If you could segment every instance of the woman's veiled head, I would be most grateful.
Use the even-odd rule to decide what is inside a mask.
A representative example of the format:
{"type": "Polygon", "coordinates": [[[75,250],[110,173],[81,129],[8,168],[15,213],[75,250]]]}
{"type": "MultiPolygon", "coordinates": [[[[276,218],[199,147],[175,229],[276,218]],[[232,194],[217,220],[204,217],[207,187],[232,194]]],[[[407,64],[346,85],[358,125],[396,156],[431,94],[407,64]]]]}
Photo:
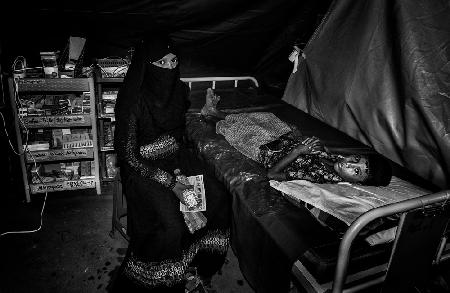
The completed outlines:
{"type": "Polygon", "coordinates": [[[169,36],[164,34],[158,33],[153,33],[144,38],[142,42],[142,48],[144,57],[147,61],[151,63],[157,61],[166,55],[173,52],[176,56],[176,51],[173,43],[169,36]]]}
{"type": "Polygon", "coordinates": [[[178,63],[178,59],[176,55],[176,51],[170,39],[164,35],[153,35],[143,40],[143,47],[144,57],[142,61],[145,65],[143,80],[141,86],[141,91],[149,95],[155,103],[156,106],[163,106],[168,103],[173,92],[176,84],[180,77],[178,63]]]}
{"type": "Polygon", "coordinates": [[[138,108],[140,113],[152,121],[162,129],[169,129],[179,125],[184,118],[184,112],[186,111],[188,88],[180,79],[178,61],[175,57],[177,52],[169,36],[161,33],[150,33],[137,44],[135,52],[123,84],[119,92],[116,104],[117,113],[122,117],[125,123],[131,110],[138,108]],[[160,61],[170,62],[170,66],[162,66],[160,61]]]}

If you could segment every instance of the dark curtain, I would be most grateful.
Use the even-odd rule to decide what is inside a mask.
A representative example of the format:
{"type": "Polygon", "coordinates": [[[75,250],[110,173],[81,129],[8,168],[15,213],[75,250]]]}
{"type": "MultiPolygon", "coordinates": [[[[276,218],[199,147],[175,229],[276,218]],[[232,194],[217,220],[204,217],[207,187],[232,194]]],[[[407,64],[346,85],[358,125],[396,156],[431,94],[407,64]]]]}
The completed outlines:
{"type": "Polygon", "coordinates": [[[300,65],[299,71],[291,75],[283,97],[285,101],[335,127],[375,149],[387,157],[441,188],[450,188],[450,32],[450,2],[445,0],[426,1],[414,0],[358,0],[342,0],[334,2],[324,20],[305,48],[306,59],[300,65]]]}
{"type": "MultiPolygon", "coordinates": [[[[89,66],[95,63],[97,58],[116,57],[128,57],[130,49],[145,35],[154,31],[164,30],[172,36],[179,48],[182,77],[249,75],[256,76],[263,90],[273,90],[277,97],[281,97],[290,72],[290,64],[287,57],[295,41],[306,42],[316,26],[318,19],[327,11],[330,0],[317,1],[313,0],[250,0],[246,1],[234,0],[148,0],[139,1],[119,0],[81,0],[75,1],[44,0],[40,1],[10,1],[0,9],[0,42],[1,46],[0,65],[6,79],[11,72],[14,59],[18,56],[25,56],[28,67],[41,66],[40,51],[65,51],[70,36],[86,38],[83,65],[89,66]]],[[[1,173],[11,173],[12,167],[17,180],[21,180],[20,169],[14,168],[17,157],[9,151],[9,145],[4,134],[1,134],[0,151],[3,155],[6,163],[0,166],[1,173]]],[[[5,90],[7,106],[0,104],[0,108],[6,116],[11,117],[9,105],[9,92],[5,90]]],[[[15,185],[21,190],[21,181],[15,185]]],[[[12,131],[12,143],[16,141],[12,131]]]]}
{"type": "Polygon", "coordinates": [[[318,18],[327,10],[330,0],[321,1],[307,0],[250,1],[230,0],[162,0],[128,1],[122,0],[100,1],[65,1],[43,0],[27,6],[18,2],[12,3],[13,8],[0,12],[4,16],[0,19],[5,29],[2,34],[8,45],[4,49],[9,58],[5,61],[9,66],[16,55],[28,56],[30,65],[40,66],[39,51],[48,51],[63,50],[70,36],[78,36],[87,38],[84,63],[89,66],[94,59],[115,56],[125,57],[130,49],[144,34],[163,29],[172,35],[180,49],[182,76],[230,75],[234,74],[258,76],[263,84],[266,78],[283,84],[280,96],[289,76],[289,63],[287,56],[295,40],[306,42],[314,29],[318,18]]]}

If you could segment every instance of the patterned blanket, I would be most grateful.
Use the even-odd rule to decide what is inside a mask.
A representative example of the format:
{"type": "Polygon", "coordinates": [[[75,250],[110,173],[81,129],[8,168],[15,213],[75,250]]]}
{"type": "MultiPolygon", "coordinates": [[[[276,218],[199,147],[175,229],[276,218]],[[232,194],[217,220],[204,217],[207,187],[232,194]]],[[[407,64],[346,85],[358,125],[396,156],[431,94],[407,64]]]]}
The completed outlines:
{"type": "Polygon", "coordinates": [[[268,112],[255,112],[251,113],[247,113],[231,114],[227,115],[225,119],[216,123],[216,132],[223,135],[228,142],[235,148],[242,153],[253,160],[258,161],[259,147],[278,138],[282,135],[291,131],[290,126],[281,120],[272,113],[268,112]]]}

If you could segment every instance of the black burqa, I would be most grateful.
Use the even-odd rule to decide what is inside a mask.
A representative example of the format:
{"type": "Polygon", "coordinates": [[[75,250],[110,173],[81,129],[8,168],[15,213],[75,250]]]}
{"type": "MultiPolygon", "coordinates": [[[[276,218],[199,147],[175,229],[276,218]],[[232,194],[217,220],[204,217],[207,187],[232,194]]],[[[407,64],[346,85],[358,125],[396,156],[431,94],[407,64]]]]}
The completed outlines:
{"type": "Polygon", "coordinates": [[[156,290],[177,289],[184,283],[184,273],[191,267],[196,267],[198,272],[205,277],[211,276],[222,265],[228,245],[230,205],[226,190],[216,178],[210,175],[204,166],[182,142],[185,129],[185,114],[189,106],[188,97],[189,89],[180,79],[179,68],[169,69],[156,66],[151,63],[170,53],[177,54],[168,37],[153,34],[150,38],[143,40],[137,47],[133,59],[118,95],[115,111],[116,121],[114,144],[121,170],[122,183],[127,201],[128,215],[127,221],[130,240],[127,256],[124,260],[116,287],[117,291],[127,289],[131,286],[136,286],[142,290],[156,290]],[[179,208],[179,201],[170,186],[173,171],[178,168],[186,176],[203,174],[204,178],[207,202],[207,209],[204,213],[208,220],[207,226],[192,234],[188,231],[179,208]],[[142,147],[146,147],[147,151],[151,158],[142,155],[142,147]]]}
{"type": "Polygon", "coordinates": [[[168,131],[173,132],[184,128],[184,114],[188,105],[188,98],[189,88],[180,80],[180,72],[178,66],[171,70],[155,66],[151,63],[160,59],[170,52],[176,54],[175,49],[170,40],[166,37],[162,35],[153,35],[153,37],[145,39],[138,45],[129,68],[122,87],[119,92],[115,112],[117,121],[121,120],[125,121],[129,118],[130,112],[138,105],[147,119],[151,119],[152,123],[155,127],[152,132],[156,135],[160,132],[168,131]]]}

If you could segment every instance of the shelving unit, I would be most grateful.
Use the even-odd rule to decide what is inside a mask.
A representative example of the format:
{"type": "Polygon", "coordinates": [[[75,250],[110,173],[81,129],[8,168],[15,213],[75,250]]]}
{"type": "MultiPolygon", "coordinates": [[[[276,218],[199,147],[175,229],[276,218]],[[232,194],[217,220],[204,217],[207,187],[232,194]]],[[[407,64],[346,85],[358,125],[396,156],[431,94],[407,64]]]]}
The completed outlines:
{"type": "Polygon", "coordinates": [[[91,188],[95,188],[97,194],[101,194],[97,135],[96,104],[93,78],[28,78],[16,80],[9,78],[9,89],[14,117],[18,149],[19,153],[26,198],[27,202],[31,201],[31,194],[91,188]],[[44,137],[43,148],[35,148],[37,144],[33,144],[29,139],[32,134],[36,137],[44,137]],[[73,104],[64,108],[66,104],[59,108],[61,100],[73,104]],[[58,165],[62,166],[60,170],[55,170],[58,165]],[[48,169],[53,173],[47,174],[48,169]],[[40,106],[36,106],[38,102],[40,106]]]}
{"type": "Polygon", "coordinates": [[[116,173],[116,156],[113,145],[115,120],[114,110],[115,100],[117,96],[117,93],[123,81],[123,78],[106,78],[98,77],[95,81],[96,86],[98,134],[98,141],[100,172],[100,179],[102,183],[108,183],[114,180],[116,173]]]}

